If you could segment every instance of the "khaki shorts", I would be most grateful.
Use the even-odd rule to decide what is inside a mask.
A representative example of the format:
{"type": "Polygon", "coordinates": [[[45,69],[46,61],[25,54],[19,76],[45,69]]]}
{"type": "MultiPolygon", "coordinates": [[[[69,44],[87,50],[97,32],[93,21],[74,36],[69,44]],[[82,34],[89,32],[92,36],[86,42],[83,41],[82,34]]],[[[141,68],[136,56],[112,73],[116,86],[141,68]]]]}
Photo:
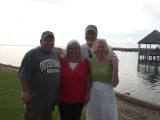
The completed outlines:
{"type": "Polygon", "coordinates": [[[51,120],[52,118],[52,114],[54,110],[55,106],[52,107],[44,109],[26,109],[25,112],[25,116],[24,114],[25,120],[51,120]]]}

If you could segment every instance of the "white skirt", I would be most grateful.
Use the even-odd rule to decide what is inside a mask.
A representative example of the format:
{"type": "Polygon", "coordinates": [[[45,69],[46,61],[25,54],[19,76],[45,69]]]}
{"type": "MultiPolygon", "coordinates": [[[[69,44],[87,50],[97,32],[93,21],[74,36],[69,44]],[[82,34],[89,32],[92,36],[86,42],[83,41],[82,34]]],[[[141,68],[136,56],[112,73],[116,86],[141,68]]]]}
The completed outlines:
{"type": "Polygon", "coordinates": [[[109,84],[97,82],[93,82],[92,85],[90,92],[90,99],[87,105],[87,111],[86,120],[118,120],[118,116],[116,100],[115,95],[114,88],[109,84]]]}

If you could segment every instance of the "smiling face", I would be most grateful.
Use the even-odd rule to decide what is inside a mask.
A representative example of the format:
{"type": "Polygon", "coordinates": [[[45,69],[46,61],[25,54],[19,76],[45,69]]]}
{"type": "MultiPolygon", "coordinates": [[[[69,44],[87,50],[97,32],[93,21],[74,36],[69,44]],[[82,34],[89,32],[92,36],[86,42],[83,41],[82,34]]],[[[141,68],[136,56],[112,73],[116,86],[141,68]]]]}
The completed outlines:
{"type": "Polygon", "coordinates": [[[75,57],[80,55],[80,47],[75,44],[74,44],[68,47],[68,56],[71,57],[75,57]]]}
{"type": "Polygon", "coordinates": [[[55,40],[53,36],[48,35],[48,37],[47,35],[44,39],[40,40],[41,46],[42,49],[46,52],[51,52],[54,46],[54,44],[55,40]]]}
{"type": "Polygon", "coordinates": [[[71,62],[78,62],[79,60],[83,60],[83,56],[81,50],[80,45],[78,41],[73,39],[74,40],[69,41],[66,47],[66,51],[64,55],[64,59],[71,62]]]}
{"type": "Polygon", "coordinates": [[[95,44],[95,52],[97,56],[105,56],[108,52],[108,47],[106,46],[108,46],[106,42],[104,41],[97,41],[95,44]]]}
{"type": "Polygon", "coordinates": [[[97,33],[96,33],[92,30],[88,30],[85,34],[85,38],[88,46],[91,48],[92,46],[94,41],[96,41],[97,37],[97,33]]]}

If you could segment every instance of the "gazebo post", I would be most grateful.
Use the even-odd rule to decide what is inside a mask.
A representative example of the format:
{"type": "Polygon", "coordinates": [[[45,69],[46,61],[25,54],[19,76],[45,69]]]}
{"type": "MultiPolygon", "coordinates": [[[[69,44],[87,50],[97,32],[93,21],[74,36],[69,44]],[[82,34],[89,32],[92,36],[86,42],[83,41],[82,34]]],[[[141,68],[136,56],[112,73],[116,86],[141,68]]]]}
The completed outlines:
{"type": "Polygon", "coordinates": [[[147,43],[146,45],[145,55],[145,59],[147,62],[147,51],[148,53],[147,47],[147,43]]]}
{"type": "Polygon", "coordinates": [[[141,50],[140,46],[141,47],[139,43],[138,48],[138,60],[140,60],[140,51],[141,53],[140,48],[141,50]]]}

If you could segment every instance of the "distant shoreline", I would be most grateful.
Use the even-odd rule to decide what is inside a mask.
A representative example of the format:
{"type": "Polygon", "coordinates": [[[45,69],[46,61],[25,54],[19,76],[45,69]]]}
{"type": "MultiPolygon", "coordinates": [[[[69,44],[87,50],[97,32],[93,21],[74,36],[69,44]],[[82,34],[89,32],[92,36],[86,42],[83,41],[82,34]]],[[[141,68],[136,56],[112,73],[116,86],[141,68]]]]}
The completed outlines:
{"type": "Polygon", "coordinates": [[[14,65],[0,63],[0,65],[2,65],[6,67],[11,67],[9,68],[17,69],[18,71],[19,67],[17,66],[12,66],[14,65]]]}
{"type": "Polygon", "coordinates": [[[129,52],[138,52],[138,48],[125,48],[113,47],[112,49],[116,51],[120,51],[129,52]]]}
{"type": "MultiPolygon", "coordinates": [[[[138,52],[138,48],[124,48],[116,47],[112,47],[113,50],[118,51],[132,52],[138,52]]],[[[36,45],[16,45],[4,44],[0,44],[0,46],[38,46],[36,45]]],[[[57,47],[62,47],[62,48],[66,46],[59,46],[57,47]]]]}
{"type": "MultiPolygon", "coordinates": [[[[113,50],[116,51],[129,52],[138,52],[138,48],[124,48],[116,47],[112,47],[113,50]]],[[[10,64],[6,64],[0,63],[1,64],[7,67],[11,67],[17,69],[19,69],[19,66],[14,66],[10,64]]]]}

